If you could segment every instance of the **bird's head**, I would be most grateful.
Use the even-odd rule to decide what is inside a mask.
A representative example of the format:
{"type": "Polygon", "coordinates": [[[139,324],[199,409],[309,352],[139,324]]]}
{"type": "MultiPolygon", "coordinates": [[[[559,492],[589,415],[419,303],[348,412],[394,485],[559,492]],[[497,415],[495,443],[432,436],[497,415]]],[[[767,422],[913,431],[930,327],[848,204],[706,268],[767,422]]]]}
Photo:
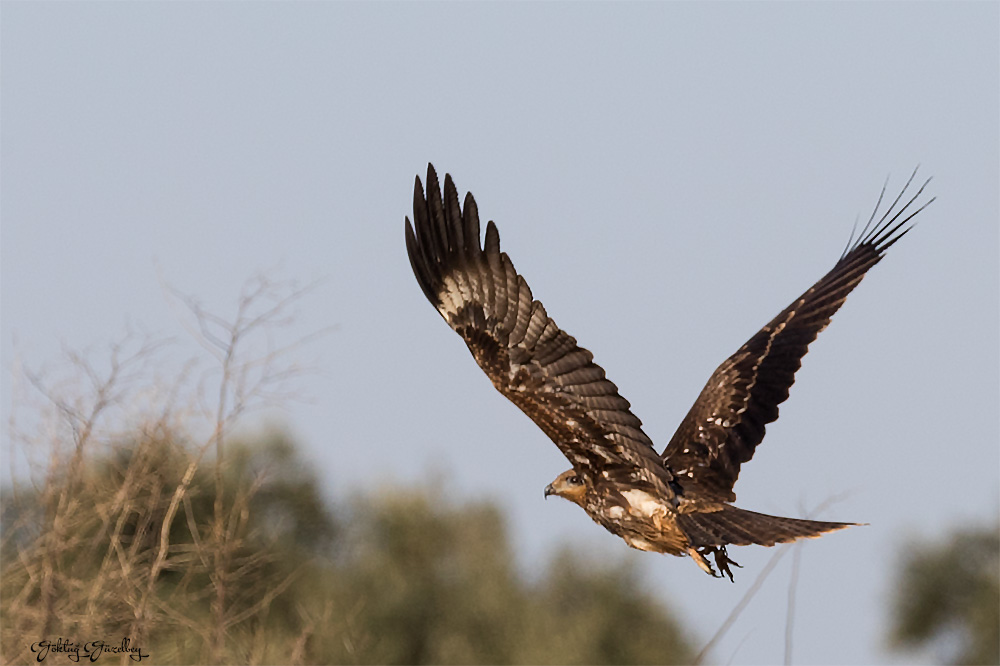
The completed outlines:
{"type": "Polygon", "coordinates": [[[575,470],[571,469],[561,474],[551,483],[544,489],[544,496],[555,495],[562,497],[583,507],[586,493],[586,485],[582,479],[575,470]]]}

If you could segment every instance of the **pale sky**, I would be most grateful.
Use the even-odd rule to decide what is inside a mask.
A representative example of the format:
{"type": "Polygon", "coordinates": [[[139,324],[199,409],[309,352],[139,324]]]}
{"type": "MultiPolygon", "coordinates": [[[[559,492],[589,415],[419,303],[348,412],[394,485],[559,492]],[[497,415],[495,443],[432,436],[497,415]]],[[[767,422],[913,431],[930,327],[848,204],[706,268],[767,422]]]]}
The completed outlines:
{"type": "MultiPolygon", "coordinates": [[[[406,259],[402,219],[411,212],[413,178],[430,162],[476,196],[482,220],[496,220],[502,245],[555,320],[593,353],[662,448],[715,366],[835,263],[858,215],[867,219],[887,175],[894,195],[917,163],[937,200],[864,281],[812,347],[780,417],[735,486],[740,507],[788,516],[850,490],[823,518],[871,523],[805,544],[798,590],[794,662],[870,664],[895,659],[882,644],[890,585],[908,537],[942,538],[952,527],[995,518],[1000,497],[998,227],[1000,10],[996,3],[681,4],[9,3],[2,4],[0,128],[2,183],[2,384],[5,424],[15,357],[37,367],[56,358],[64,347],[98,349],[132,326],[184,337],[157,275],[220,311],[231,311],[241,284],[260,269],[303,282],[320,279],[289,336],[336,326],[314,349],[324,363],[300,387],[312,402],[292,405],[282,416],[335,497],[370,485],[411,482],[443,472],[455,497],[491,497],[507,508],[518,553],[529,570],[567,538],[583,549],[620,555],[629,549],[567,502],[541,499],[543,487],[569,465],[539,430],[493,390],[462,344],[424,299],[406,259]]],[[[708,577],[686,559],[635,553],[652,590],[683,618],[696,646],[712,634],[775,551],[742,547],[735,585],[708,577]]],[[[773,663],[783,659],[789,556],[710,658],[716,663],[773,663]]]]}

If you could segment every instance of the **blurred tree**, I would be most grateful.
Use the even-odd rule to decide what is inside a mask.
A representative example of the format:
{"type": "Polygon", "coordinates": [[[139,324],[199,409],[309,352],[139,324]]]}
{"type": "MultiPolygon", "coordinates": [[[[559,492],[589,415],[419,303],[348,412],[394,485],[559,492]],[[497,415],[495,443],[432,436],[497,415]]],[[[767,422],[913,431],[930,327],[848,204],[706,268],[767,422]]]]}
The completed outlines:
{"type": "Polygon", "coordinates": [[[927,646],[937,650],[940,656],[955,664],[1000,664],[1000,526],[994,525],[977,529],[968,529],[951,534],[943,545],[923,544],[911,546],[896,584],[892,615],[891,645],[896,649],[907,650],[927,646]]]}
{"type": "Polygon", "coordinates": [[[642,589],[639,574],[625,560],[614,564],[562,552],[540,580],[528,582],[519,574],[500,510],[492,503],[449,501],[437,486],[375,489],[334,507],[324,500],[314,469],[299,459],[291,442],[279,433],[240,439],[241,414],[295,396],[287,382],[303,368],[287,357],[312,336],[285,345],[279,332],[290,320],[289,309],[306,290],[260,277],[246,283],[231,318],[208,312],[196,299],[170,290],[187,313],[185,325],[210,361],[199,381],[187,375],[198,363],[157,373],[164,344],[127,336],[111,346],[109,363],[94,364],[83,354],[69,353],[68,377],[51,380],[26,372],[44,405],[10,434],[31,464],[31,477],[0,490],[0,662],[23,663],[37,659],[30,646],[39,641],[130,640],[158,663],[684,663],[692,656],[673,617],[642,589]]]}
{"type": "Polygon", "coordinates": [[[525,643],[516,661],[530,663],[565,664],[691,663],[693,655],[683,637],[678,624],[663,606],[648,593],[631,558],[612,563],[584,558],[571,549],[563,548],[553,559],[544,578],[537,584],[529,614],[529,632],[533,638],[525,643]]]}
{"type": "Polygon", "coordinates": [[[450,502],[438,488],[380,489],[333,509],[323,500],[316,477],[296,456],[291,443],[281,435],[228,443],[223,492],[229,585],[222,650],[214,645],[211,584],[218,571],[211,561],[216,486],[211,467],[197,470],[187,488],[183,505],[167,531],[170,546],[162,573],[153,580],[148,573],[159,547],[164,515],[193,455],[183,437],[160,428],[125,440],[104,455],[87,458],[40,491],[25,487],[4,490],[2,565],[3,660],[16,662],[32,657],[27,646],[44,637],[84,641],[96,637],[134,636],[136,613],[145,590],[152,593],[139,642],[157,663],[200,663],[213,654],[233,663],[686,663],[692,654],[672,616],[645,591],[631,560],[611,562],[583,558],[564,548],[537,581],[527,582],[519,575],[501,511],[489,502],[450,502]],[[62,497],[59,538],[48,507],[62,497]],[[49,598],[42,591],[45,567],[51,567],[54,592],[49,598]]]}
{"type": "Polygon", "coordinates": [[[107,455],[84,457],[36,487],[22,484],[4,489],[0,586],[4,661],[19,661],[31,644],[47,637],[130,637],[161,660],[192,663],[205,660],[212,577],[211,554],[225,545],[229,565],[223,574],[230,579],[224,631],[233,638],[229,658],[238,663],[253,655],[262,619],[284,621],[285,631],[296,631],[292,600],[284,591],[332,545],[338,526],[320,495],[316,479],[296,460],[290,442],[280,435],[270,435],[252,443],[235,442],[224,473],[223,498],[228,535],[224,545],[213,540],[212,524],[215,487],[211,469],[196,467],[177,516],[162,533],[171,500],[193,458],[184,439],[161,427],[149,430],[110,447],[107,455]],[[151,572],[164,538],[167,544],[162,572],[154,576],[151,572]]]}
{"type": "Polygon", "coordinates": [[[675,621],[664,608],[643,590],[640,577],[628,559],[618,563],[582,558],[566,547],[553,559],[544,576],[530,585],[518,577],[501,513],[490,503],[452,505],[436,490],[385,491],[356,501],[348,562],[343,570],[357,614],[352,643],[365,649],[343,658],[372,663],[689,663],[692,654],[675,621]]]}

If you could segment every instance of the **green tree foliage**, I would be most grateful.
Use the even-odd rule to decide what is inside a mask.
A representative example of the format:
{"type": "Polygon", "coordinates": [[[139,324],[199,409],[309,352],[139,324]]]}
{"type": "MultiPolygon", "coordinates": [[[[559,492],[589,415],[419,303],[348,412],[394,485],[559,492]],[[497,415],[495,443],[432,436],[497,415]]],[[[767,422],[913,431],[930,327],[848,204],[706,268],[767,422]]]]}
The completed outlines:
{"type": "Polygon", "coordinates": [[[994,525],[982,528],[958,531],[950,535],[944,543],[918,545],[910,548],[895,588],[891,642],[896,649],[907,650],[923,647],[936,648],[949,662],[957,664],[1000,664],[1000,529],[994,525]]]}
{"type": "Polygon", "coordinates": [[[348,594],[358,609],[355,619],[360,630],[350,642],[365,649],[344,658],[377,663],[687,663],[691,655],[677,625],[664,608],[643,590],[638,574],[628,562],[608,563],[579,556],[567,547],[558,554],[540,579],[528,584],[517,573],[502,515],[492,503],[452,505],[434,490],[383,491],[356,501],[346,578],[350,581],[348,594]]]}
{"type": "Polygon", "coordinates": [[[323,498],[320,482],[281,434],[240,440],[241,415],[296,395],[286,383],[298,373],[289,356],[308,338],[282,345],[280,332],[289,320],[289,308],[304,291],[260,277],[247,282],[230,319],[206,311],[196,299],[170,291],[190,315],[186,324],[210,364],[196,377],[197,357],[177,371],[156,372],[164,344],[127,338],[113,345],[105,372],[82,355],[70,353],[69,377],[52,380],[25,373],[45,405],[12,434],[31,466],[31,479],[0,490],[0,662],[33,662],[32,645],[43,640],[118,644],[126,637],[155,663],[685,663],[692,655],[671,615],[644,591],[638,573],[626,563],[583,559],[567,548],[538,580],[527,581],[517,569],[500,510],[490,502],[456,502],[433,488],[378,488],[333,506],[323,498]]]}
{"type": "Polygon", "coordinates": [[[4,489],[2,564],[2,658],[6,663],[31,660],[30,644],[42,639],[117,641],[126,636],[150,654],[153,663],[204,663],[211,660],[240,663],[685,663],[692,655],[674,618],[642,588],[640,576],[629,563],[591,560],[564,548],[538,580],[528,581],[517,570],[501,511],[489,502],[460,503],[447,500],[441,492],[425,488],[375,490],[333,507],[323,500],[317,480],[281,435],[227,444],[222,490],[225,539],[218,544],[214,522],[217,485],[212,464],[197,466],[175,517],[164,531],[171,501],[195,457],[183,437],[162,428],[123,439],[106,454],[84,458],[40,486],[4,489]],[[164,540],[167,545],[159,575],[151,574],[164,540]],[[222,612],[213,611],[219,588],[226,590],[222,612]],[[221,548],[225,567],[215,564],[221,548]],[[221,633],[212,624],[224,621],[221,633]]]}
{"type": "Polygon", "coordinates": [[[528,663],[691,663],[693,653],[687,652],[686,643],[677,630],[677,624],[668,620],[661,606],[646,590],[636,569],[626,560],[612,567],[582,558],[569,549],[563,549],[550,564],[546,578],[539,585],[535,614],[530,630],[537,637],[525,659],[528,663]]]}
{"type": "Polygon", "coordinates": [[[200,649],[211,642],[212,616],[210,610],[213,589],[222,585],[227,591],[224,633],[232,637],[234,662],[254,655],[254,625],[292,603],[284,592],[295,580],[299,566],[307,565],[332,543],[337,530],[331,513],[321,501],[315,479],[304,473],[286,439],[275,435],[252,445],[236,444],[223,473],[223,504],[227,514],[225,542],[214,541],[212,526],[215,486],[210,469],[190,465],[193,458],[181,439],[160,429],[112,447],[110,455],[80,459],[52,475],[41,488],[17,487],[4,489],[2,567],[1,571],[3,659],[18,662],[36,640],[74,637],[75,642],[126,636],[166,661],[205,661],[210,653],[200,649]],[[174,519],[163,529],[172,499],[188,468],[195,472],[174,519]],[[219,573],[212,564],[213,555],[224,550],[223,582],[213,580],[219,573]],[[163,542],[166,546],[159,574],[153,573],[163,542]]]}

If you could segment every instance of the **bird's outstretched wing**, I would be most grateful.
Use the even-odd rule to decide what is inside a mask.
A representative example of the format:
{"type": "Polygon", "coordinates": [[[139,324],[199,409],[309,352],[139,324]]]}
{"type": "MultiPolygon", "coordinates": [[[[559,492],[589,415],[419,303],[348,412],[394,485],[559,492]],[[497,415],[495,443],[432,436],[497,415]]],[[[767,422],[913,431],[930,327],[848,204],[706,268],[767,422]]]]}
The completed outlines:
{"type": "Polygon", "coordinates": [[[507,254],[500,251],[498,232],[492,220],[487,224],[483,246],[480,242],[480,224],[475,200],[469,192],[461,209],[457,192],[450,175],[445,176],[443,201],[434,166],[428,165],[426,198],[418,176],[415,182],[413,227],[407,217],[405,230],[407,251],[415,275],[426,297],[449,324],[465,341],[473,356],[497,389],[530,417],[556,444],[580,475],[595,481],[604,471],[611,478],[663,491],[670,477],[636,416],[589,351],[578,346],[574,338],[559,328],[533,296],[524,278],[517,273],[507,254]]]}
{"type": "Polygon", "coordinates": [[[891,246],[909,231],[908,222],[934,200],[915,206],[928,181],[896,211],[915,175],[915,170],[903,190],[879,220],[874,222],[885,193],[885,186],[870,219],[855,240],[853,232],[842,256],[829,272],[763,328],[717,368],[663,452],[665,462],[686,492],[711,500],[734,501],[733,487],[742,464],[750,460],[765,434],[765,425],[778,419],[778,406],[786,400],[808,346],[829,323],[848,295],[891,246]]]}

